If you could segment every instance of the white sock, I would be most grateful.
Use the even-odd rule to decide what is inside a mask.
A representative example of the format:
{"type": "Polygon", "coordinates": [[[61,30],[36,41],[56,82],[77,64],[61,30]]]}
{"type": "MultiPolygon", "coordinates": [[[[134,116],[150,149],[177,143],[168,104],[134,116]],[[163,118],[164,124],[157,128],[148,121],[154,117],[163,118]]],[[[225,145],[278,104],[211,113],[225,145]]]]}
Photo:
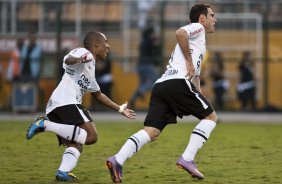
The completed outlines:
{"type": "Polygon", "coordinates": [[[85,144],[85,143],[87,136],[87,132],[83,129],[79,127],[74,125],[70,125],[55,123],[48,120],[44,120],[45,131],[53,132],[54,133],[61,137],[62,137],[70,141],[74,141],[81,144],[85,144]]]}
{"type": "Polygon", "coordinates": [[[119,152],[115,155],[116,159],[119,164],[123,165],[126,160],[131,157],[145,145],[151,141],[149,136],[147,132],[146,131],[142,129],[130,137],[122,147],[119,152]]]}
{"type": "Polygon", "coordinates": [[[186,148],[182,155],[183,159],[187,161],[194,160],[195,156],[198,151],[203,145],[206,142],[214,128],[215,128],[216,124],[214,121],[204,119],[199,122],[199,123],[194,129],[190,137],[189,143],[186,148]]]}
{"type": "Polygon", "coordinates": [[[80,154],[79,150],[73,147],[68,147],[65,151],[62,157],[62,161],[60,166],[59,169],[59,170],[64,172],[68,172],[73,170],[77,164],[80,154]]]}

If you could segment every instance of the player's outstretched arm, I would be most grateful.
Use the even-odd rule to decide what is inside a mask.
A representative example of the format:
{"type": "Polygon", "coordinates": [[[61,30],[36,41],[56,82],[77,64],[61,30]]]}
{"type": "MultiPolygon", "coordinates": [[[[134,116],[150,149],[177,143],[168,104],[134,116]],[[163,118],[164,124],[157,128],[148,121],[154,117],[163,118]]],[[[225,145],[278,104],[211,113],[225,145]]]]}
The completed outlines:
{"type": "Polygon", "coordinates": [[[130,119],[135,119],[136,115],[134,111],[130,109],[127,108],[127,102],[119,106],[119,105],[114,102],[105,95],[99,91],[95,92],[93,92],[92,95],[96,100],[105,106],[110,108],[116,111],[117,111],[126,117],[130,119]]]}
{"type": "Polygon", "coordinates": [[[68,65],[72,65],[77,64],[90,62],[94,60],[94,59],[91,53],[90,52],[86,52],[86,53],[80,56],[75,55],[71,53],[68,56],[65,61],[66,64],[68,65]]]}

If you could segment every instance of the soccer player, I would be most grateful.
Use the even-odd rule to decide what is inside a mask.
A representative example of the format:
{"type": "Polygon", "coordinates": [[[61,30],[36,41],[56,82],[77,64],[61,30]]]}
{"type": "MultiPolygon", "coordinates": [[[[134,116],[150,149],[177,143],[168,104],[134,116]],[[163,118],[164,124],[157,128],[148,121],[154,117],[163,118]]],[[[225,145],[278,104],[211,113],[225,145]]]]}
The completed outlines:
{"type": "Polygon", "coordinates": [[[116,155],[109,157],[106,162],[108,168],[113,182],[118,183],[122,182],[122,167],[127,159],[134,155],[138,151],[146,144],[150,142],[155,141],[167,124],[172,123],[177,123],[176,117],[182,118],[184,116],[192,115],[200,119],[199,123],[194,129],[191,134],[189,142],[185,150],[176,162],[177,167],[185,170],[197,179],[203,179],[204,175],[198,170],[194,160],[197,152],[207,140],[216,125],[217,116],[213,108],[201,92],[200,85],[200,77],[201,64],[206,48],[205,34],[214,32],[216,20],[215,16],[210,6],[206,4],[195,4],[190,11],[190,17],[191,23],[178,29],[176,32],[177,45],[173,51],[165,72],[156,82],[152,90],[149,109],[144,122],[144,128],[131,136],[125,143],[116,155]]]}
{"type": "Polygon", "coordinates": [[[65,71],[61,81],[57,87],[53,92],[48,102],[46,110],[47,118],[41,118],[31,124],[27,131],[26,138],[29,140],[36,134],[40,132],[52,132],[57,135],[60,143],[66,145],[67,147],[63,155],[61,164],[56,174],[56,179],[60,181],[74,181],[79,179],[71,172],[76,166],[84,144],[88,145],[96,143],[97,139],[97,133],[95,125],[89,113],[81,104],[83,95],[87,92],[92,92],[93,97],[99,102],[107,107],[117,111],[123,115],[130,119],[134,119],[136,115],[133,110],[127,109],[127,103],[120,106],[115,103],[102,93],[99,86],[96,81],[95,76],[95,59],[103,60],[105,59],[109,51],[110,46],[105,35],[99,32],[88,32],[83,40],[84,48],[76,48],[64,57],[63,67],[65,71]]]}

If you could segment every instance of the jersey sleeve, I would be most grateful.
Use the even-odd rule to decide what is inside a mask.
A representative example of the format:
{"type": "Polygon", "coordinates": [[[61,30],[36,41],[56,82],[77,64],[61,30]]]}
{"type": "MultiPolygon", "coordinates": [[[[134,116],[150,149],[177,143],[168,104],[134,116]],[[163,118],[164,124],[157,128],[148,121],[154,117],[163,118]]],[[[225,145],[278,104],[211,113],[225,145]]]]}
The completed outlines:
{"type": "Polygon", "coordinates": [[[181,27],[185,30],[186,30],[187,34],[188,34],[189,38],[194,39],[201,35],[202,34],[206,33],[205,32],[205,30],[203,26],[199,23],[192,23],[194,24],[189,24],[185,26],[181,27]]]}
{"type": "Polygon", "coordinates": [[[71,65],[68,65],[65,63],[66,59],[70,56],[77,58],[83,57],[85,56],[93,58],[93,56],[87,49],[83,48],[78,48],[71,50],[68,54],[64,56],[63,64],[63,68],[65,69],[70,67],[74,67],[78,64],[71,65]]]}

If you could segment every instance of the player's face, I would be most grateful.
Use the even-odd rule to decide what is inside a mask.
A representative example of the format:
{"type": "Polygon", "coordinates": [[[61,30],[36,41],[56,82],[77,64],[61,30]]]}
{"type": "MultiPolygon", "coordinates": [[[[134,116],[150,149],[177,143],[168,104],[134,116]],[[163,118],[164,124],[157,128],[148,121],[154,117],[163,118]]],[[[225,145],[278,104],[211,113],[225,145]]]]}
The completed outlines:
{"type": "Polygon", "coordinates": [[[103,37],[103,40],[102,38],[100,42],[99,40],[99,43],[96,49],[96,58],[101,60],[105,60],[109,52],[110,45],[109,47],[108,41],[105,35],[101,33],[103,37]]]}
{"type": "Polygon", "coordinates": [[[215,30],[215,24],[217,21],[213,12],[209,7],[208,9],[208,13],[206,17],[206,19],[204,23],[204,28],[205,26],[206,33],[213,33],[215,30]]]}

